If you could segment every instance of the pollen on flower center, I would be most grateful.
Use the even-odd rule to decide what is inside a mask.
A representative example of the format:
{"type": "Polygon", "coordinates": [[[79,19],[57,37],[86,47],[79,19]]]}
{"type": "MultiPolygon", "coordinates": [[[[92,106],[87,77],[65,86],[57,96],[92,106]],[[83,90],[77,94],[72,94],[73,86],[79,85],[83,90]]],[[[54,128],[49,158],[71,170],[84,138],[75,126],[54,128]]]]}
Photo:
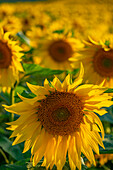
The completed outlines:
{"type": "Polygon", "coordinates": [[[113,50],[105,51],[103,49],[99,49],[95,54],[93,60],[94,70],[102,76],[108,77],[113,76],[113,50]]]}
{"type": "Polygon", "coordinates": [[[12,55],[11,50],[10,49],[7,44],[8,43],[2,42],[0,39],[0,68],[5,68],[9,67],[10,63],[11,65],[12,57],[11,58],[12,55]]]}
{"type": "Polygon", "coordinates": [[[50,55],[55,61],[60,62],[66,61],[66,60],[72,56],[72,48],[69,43],[62,40],[60,40],[53,42],[49,47],[49,49],[48,50],[50,55]]]}
{"type": "Polygon", "coordinates": [[[66,121],[70,115],[70,113],[67,108],[63,107],[59,108],[57,110],[53,111],[53,112],[52,116],[55,121],[60,121],[58,122],[62,121],[66,121]]]}
{"type": "Polygon", "coordinates": [[[73,133],[74,132],[78,131],[79,128],[81,123],[83,120],[83,104],[80,99],[77,95],[73,93],[61,92],[54,92],[52,93],[45,98],[47,99],[42,100],[39,107],[37,112],[38,118],[41,122],[43,127],[44,127],[47,132],[53,135],[69,135],[73,133]]]}

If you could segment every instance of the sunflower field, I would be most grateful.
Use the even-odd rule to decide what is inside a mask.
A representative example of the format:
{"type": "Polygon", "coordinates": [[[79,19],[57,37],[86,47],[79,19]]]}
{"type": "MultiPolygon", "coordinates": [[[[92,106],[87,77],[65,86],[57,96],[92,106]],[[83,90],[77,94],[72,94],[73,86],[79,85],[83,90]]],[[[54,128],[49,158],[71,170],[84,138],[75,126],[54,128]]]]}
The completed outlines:
{"type": "Polygon", "coordinates": [[[29,1],[25,0],[0,0],[0,170],[44,170],[42,169],[52,170],[113,170],[113,4],[112,0],[50,0],[33,0],[29,1]]]}

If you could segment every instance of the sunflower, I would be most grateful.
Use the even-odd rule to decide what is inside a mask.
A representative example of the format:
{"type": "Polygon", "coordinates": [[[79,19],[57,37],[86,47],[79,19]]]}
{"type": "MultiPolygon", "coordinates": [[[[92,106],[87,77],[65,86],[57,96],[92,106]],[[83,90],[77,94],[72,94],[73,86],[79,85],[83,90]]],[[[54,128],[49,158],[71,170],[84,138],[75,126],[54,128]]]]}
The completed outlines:
{"type": "Polygon", "coordinates": [[[13,4],[9,5],[11,4],[5,3],[6,4],[3,3],[1,4],[0,5],[0,20],[2,20],[9,16],[10,14],[10,16],[13,15],[15,9],[13,4]]]}
{"type": "Polygon", "coordinates": [[[34,63],[41,65],[43,67],[54,69],[64,70],[68,69],[72,69],[70,64],[72,63],[69,60],[69,58],[76,56],[77,56],[76,49],[79,48],[83,47],[83,45],[79,40],[72,37],[71,32],[70,34],[66,34],[60,33],[60,34],[56,32],[57,33],[51,33],[51,35],[47,35],[44,40],[39,40],[40,48],[34,52],[34,56],[33,61],[34,59],[34,63]]]}
{"type": "Polygon", "coordinates": [[[95,158],[98,159],[99,162],[101,166],[102,166],[108,162],[108,161],[113,160],[113,154],[101,154],[99,155],[95,155],[95,158]]]}
{"type": "Polygon", "coordinates": [[[31,28],[31,29],[27,31],[26,30],[26,35],[30,40],[30,45],[35,48],[37,48],[39,44],[39,39],[43,37],[44,35],[45,37],[46,31],[47,33],[46,29],[42,29],[39,27],[34,27],[36,26],[32,27],[31,28]]]}
{"type": "MultiPolygon", "coordinates": [[[[113,160],[113,154],[102,154],[98,155],[96,154],[95,156],[97,167],[99,163],[101,167],[102,166],[108,162],[108,161],[113,160]]],[[[91,166],[90,162],[88,161],[85,162],[86,166],[88,166],[89,169],[91,166]]]]}
{"type": "Polygon", "coordinates": [[[13,40],[9,39],[10,32],[4,33],[2,29],[0,31],[0,87],[5,90],[6,88],[7,90],[14,86],[15,82],[18,81],[19,77],[19,71],[23,71],[23,69],[21,63],[20,64],[22,53],[19,52],[23,50],[17,45],[16,46],[16,41],[11,41],[13,40]]]}
{"type": "Polygon", "coordinates": [[[13,16],[9,16],[5,18],[5,19],[0,22],[0,27],[2,27],[5,33],[6,32],[11,32],[11,34],[16,34],[20,31],[21,31],[22,26],[20,21],[17,17],[13,16]]]}
{"type": "Polygon", "coordinates": [[[97,85],[101,83],[104,79],[105,81],[103,85],[110,88],[113,88],[113,41],[112,37],[108,38],[109,39],[105,38],[104,39],[99,41],[96,41],[92,40],[89,36],[89,41],[87,42],[83,42],[86,44],[86,48],[82,49],[84,50],[78,51],[80,52],[80,56],[76,56],[78,57],[72,59],[73,62],[72,67],[76,68],[80,67],[80,62],[82,62],[83,63],[85,72],[84,77],[84,81],[90,83],[97,84],[97,85]]]}
{"type": "Polygon", "coordinates": [[[104,148],[102,141],[104,137],[104,130],[101,122],[97,115],[94,112],[98,113],[99,115],[103,115],[107,112],[103,109],[99,109],[104,106],[109,107],[113,103],[110,99],[112,98],[105,93],[102,93],[106,90],[99,85],[88,84],[80,85],[82,81],[83,71],[82,66],[80,73],[77,79],[71,85],[71,79],[69,74],[61,84],[60,80],[56,76],[51,83],[45,78],[44,84],[44,88],[43,86],[32,85],[28,83],[27,84],[30,90],[37,96],[31,99],[26,98],[19,95],[22,101],[22,102],[14,104],[10,106],[4,106],[7,111],[20,115],[20,117],[15,121],[6,124],[11,125],[8,129],[14,131],[10,137],[16,137],[13,143],[13,145],[26,141],[25,142],[23,153],[27,151],[31,148],[31,158],[33,162],[33,166],[36,166],[37,164],[42,158],[44,155],[44,161],[42,165],[47,167],[51,169],[55,163],[58,170],[61,170],[65,164],[67,152],[68,152],[69,163],[72,170],[76,168],[81,169],[81,152],[87,157],[91,164],[93,163],[95,166],[95,161],[92,149],[95,153],[99,154],[99,149],[98,144],[104,148]],[[99,132],[101,132],[102,138],[100,137],[99,132]]]}

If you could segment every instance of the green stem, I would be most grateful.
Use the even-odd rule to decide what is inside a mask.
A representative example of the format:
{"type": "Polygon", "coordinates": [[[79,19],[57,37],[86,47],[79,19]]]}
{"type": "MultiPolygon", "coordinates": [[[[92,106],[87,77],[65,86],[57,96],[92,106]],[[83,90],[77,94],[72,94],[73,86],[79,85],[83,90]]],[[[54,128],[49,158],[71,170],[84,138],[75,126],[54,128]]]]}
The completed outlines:
{"type": "Polygon", "coordinates": [[[6,156],[2,149],[0,147],[0,152],[4,158],[6,163],[9,164],[9,161],[6,156]]]}
{"type": "MultiPolygon", "coordinates": [[[[17,84],[17,81],[14,86],[14,87],[11,88],[10,95],[10,105],[14,104],[14,96],[15,88],[17,84]]],[[[12,121],[10,122],[14,121],[14,113],[11,113],[10,121],[12,121]]],[[[13,161],[10,155],[9,158],[10,162],[14,163],[13,162],[13,161]]],[[[13,138],[10,140],[13,141],[13,138]]]]}
{"type": "Polygon", "coordinates": [[[110,170],[111,169],[106,166],[104,164],[102,167],[106,170],[110,170]]]}
{"type": "MultiPolygon", "coordinates": [[[[14,104],[14,94],[16,86],[17,86],[17,82],[15,82],[14,87],[11,88],[10,95],[10,105],[14,104]]],[[[11,113],[11,120],[9,121],[14,121],[14,113],[11,113]]]]}
{"type": "Polygon", "coordinates": [[[9,104],[7,100],[3,97],[2,96],[1,94],[0,97],[6,104],[9,104]]]}
{"type": "MultiPolygon", "coordinates": [[[[10,105],[14,104],[14,88],[11,88],[10,95],[10,105]]],[[[11,120],[9,121],[14,121],[14,113],[11,113],[11,120]]]]}
{"type": "Polygon", "coordinates": [[[74,83],[72,81],[72,74],[70,74],[70,84],[74,83]]]}

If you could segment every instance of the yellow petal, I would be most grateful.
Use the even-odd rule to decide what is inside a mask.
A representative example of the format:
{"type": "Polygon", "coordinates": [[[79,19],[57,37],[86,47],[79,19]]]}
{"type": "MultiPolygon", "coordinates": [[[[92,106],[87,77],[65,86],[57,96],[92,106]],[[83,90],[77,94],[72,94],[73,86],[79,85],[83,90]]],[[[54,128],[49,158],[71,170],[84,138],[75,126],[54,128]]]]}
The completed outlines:
{"type": "Polygon", "coordinates": [[[69,84],[70,86],[71,80],[70,74],[68,74],[62,84],[63,91],[67,91],[69,84]]]}
{"type": "Polygon", "coordinates": [[[43,157],[46,150],[47,145],[49,140],[49,138],[48,134],[45,134],[45,139],[47,140],[44,140],[42,146],[38,149],[37,153],[36,151],[33,158],[33,166],[36,166],[37,164],[42,158],[43,157]]]}
{"type": "Polygon", "coordinates": [[[60,90],[62,89],[62,85],[59,79],[55,76],[55,78],[54,78],[52,83],[51,81],[51,83],[55,89],[59,91],[60,90]]]}
{"type": "Polygon", "coordinates": [[[38,150],[43,144],[45,140],[45,136],[46,132],[45,132],[44,128],[43,128],[40,134],[40,135],[35,142],[35,143],[32,148],[32,154],[36,153],[38,150]]]}
{"type": "Polygon", "coordinates": [[[51,87],[50,87],[49,83],[47,79],[45,79],[44,82],[44,88],[48,90],[49,91],[55,91],[55,89],[51,87]]]}
{"type": "Polygon", "coordinates": [[[41,86],[29,84],[27,81],[27,85],[32,92],[37,95],[44,95],[42,96],[47,95],[49,94],[48,90],[41,86]]]}
{"type": "Polygon", "coordinates": [[[67,144],[68,140],[67,136],[63,136],[62,139],[59,144],[57,149],[56,156],[56,166],[58,162],[61,161],[61,164],[65,164],[67,151],[67,144]],[[62,152],[59,152],[60,151],[62,152]]]}
{"type": "Polygon", "coordinates": [[[26,103],[33,105],[34,105],[35,102],[37,102],[36,106],[37,104],[37,108],[39,104],[40,106],[40,103],[38,103],[38,100],[41,100],[47,97],[43,96],[40,96],[32,98],[28,99],[30,98],[26,98],[17,93],[21,100],[22,100],[26,103]]]}
{"type": "Polygon", "coordinates": [[[32,111],[33,106],[27,103],[21,102],[19,103],[17,103],[10,106],[4,105],[3,106],[5,107],[5,111],[6,110],[13,113],[20,114],[21,112],[28,111],[28,107],[30,111],[31,109],[32,111]]]}

